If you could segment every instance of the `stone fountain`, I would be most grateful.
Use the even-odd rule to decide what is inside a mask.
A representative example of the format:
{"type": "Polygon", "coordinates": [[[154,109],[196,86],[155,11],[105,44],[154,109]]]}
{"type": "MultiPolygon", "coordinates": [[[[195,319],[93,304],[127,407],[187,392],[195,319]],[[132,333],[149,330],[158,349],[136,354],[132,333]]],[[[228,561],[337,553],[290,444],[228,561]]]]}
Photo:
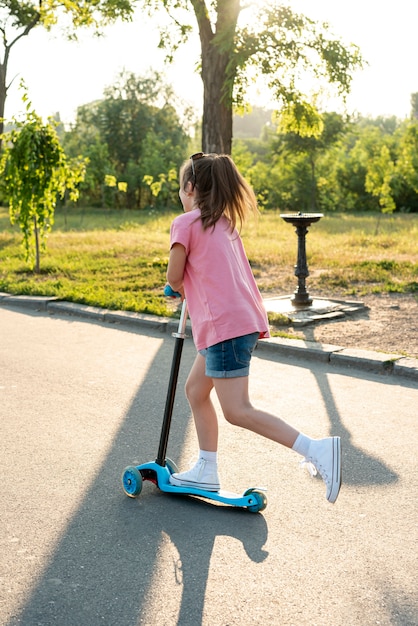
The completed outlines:
{"type": "Polygon", "coordinates": [[[308,228],[311,224],[319,221],[324,215],[320,213],[299,213],[295,214],[281,214],[280,217],[286,222],[292,224],[295,228],[298,237],[297,260],[295,267],[295,275],[298,279],[298,285],[291,302],[293,306],[300,308],[310,307],[313,301],[306,288],[306,279],[309,275],[306,253],[306,236],[308,232],[308,228]]]}
{"type": "Polygon", "coordinates": [[[364,304],[357,301],[329,300],[325,298],[312,298],[306,288],[306,279],[309,275],[306,253],[306,237],[309,227],[323,217],[323,213],[298,213],[281,214],[280,218],[294,226],[298,238],[297,253],[297,261],[294,273],[298,280],[298,284],[293,296],[283,296],[264,299],[266,310],[287,316],[292,323],[298,325],[303,325],[326,319],[342,318],[347,314],[354,313],[364,308],[364,304]]]}

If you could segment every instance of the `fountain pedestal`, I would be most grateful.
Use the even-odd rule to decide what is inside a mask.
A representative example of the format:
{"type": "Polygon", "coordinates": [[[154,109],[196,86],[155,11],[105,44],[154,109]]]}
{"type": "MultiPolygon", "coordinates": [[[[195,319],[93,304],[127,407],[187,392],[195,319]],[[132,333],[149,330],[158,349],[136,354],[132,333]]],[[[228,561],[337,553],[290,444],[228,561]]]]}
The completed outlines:
{"type": "Polygon", "coordinates": [[[300,213],[294,214],[281,214],[280,217],[286,222],[292,224],[295,228],[298,237],[297,260],[295,267],[295,275],[298,279],[298,285],[290,304],[299,309],[310,307],[313,301],[306,288],[306,279],[309,275],[309,273],[306,256],[306,235],[308,231],[308,227],[313,223],[319,221],[324,215],[320,213],[300,213]]]}

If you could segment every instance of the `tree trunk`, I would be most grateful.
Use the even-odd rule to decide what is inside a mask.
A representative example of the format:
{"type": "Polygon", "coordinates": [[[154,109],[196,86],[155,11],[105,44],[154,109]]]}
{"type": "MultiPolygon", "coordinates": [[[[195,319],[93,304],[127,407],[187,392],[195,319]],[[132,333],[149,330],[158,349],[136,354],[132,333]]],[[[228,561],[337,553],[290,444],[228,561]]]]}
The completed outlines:
{"type": "Polygon", "coordinates": [[[39,232],[38,228],[36,215],[33,216],[34,221],[34,225],[35,245],[36,256],[35,259],[35,271],[38,275],[40,272],[40,251],[39,232]]]}
{"type": "Polygon", "coordinates": [[[202,131],[202,150],[207,153],[231,154],[232,144],[232,94],[224,94],[224,89],[226,73],[226,67],[228,60],[225,55],[221,55],[213,45],[205,54],[205,60],[202,55],[202,79],[204,87],[202,131]]]}
{"type": "Polygon", "coordinates": [[[207,153],[212,152],[230,154],[232,146],[232,122],[233,114],[232,103],[233,87],[236,71],[234,49],[237,20],[241,9],[239,0],[217,0],[217,15],[215,32],[213,31],[204,0],[191,0],[193,5],[198,25],[201,45],[201,61],[202,65],[201,74],[204,89],[203,104],[202,137],[202,150],[207,153]]]}
{"type": "Polygon", "coordinates": [[[311,154],[309,158],[310,163],[311,175],[311,182],[310,205],[310,210],[314,213],[317,208],[317,189],[315,165],[315,159],[311,154]]]}
{"type": "MultiPolygon", "coordinates": [[[[1,136],[4,131],[4,124],[3,120],[5,111],[5,106],[8,90],[13,80],[7,85],[7,74],[8,64],[11,48],[23,37],[27,36],[32,29],[37,25],[40,20],[40,13],[37,13],[31,22],[24,27],[23,31],[16,36],[10,43],[7,43],[6,34],[7,33],[3,32],[3,40],[4,52],[3,63],[0,63],[0,149],[1,151],[2,143],[1,136]]],[[[39,0],[39,5],[43,3],[39,0]]]]}
{"type": "Polygon", "coordinates": [[[3,63],[0,63],[0,152],[2,147],[2,135],[4,131],[4,121],[5,105],[7,94],[7,69],[9,54],[9,49],[6,45],[4,53],[4,58],[3,63]]]}

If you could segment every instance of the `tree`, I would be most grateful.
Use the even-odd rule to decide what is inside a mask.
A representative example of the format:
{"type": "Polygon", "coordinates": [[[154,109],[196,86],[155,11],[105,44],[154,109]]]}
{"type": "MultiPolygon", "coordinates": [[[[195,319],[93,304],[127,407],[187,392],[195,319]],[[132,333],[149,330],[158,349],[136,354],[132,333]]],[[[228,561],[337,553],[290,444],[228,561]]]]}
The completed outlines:
{"type": "MultiPolygon", "coordinates": [[[[202,147],[205,152],[231,152],[232,142],[232,117],[234,104],[243,105],[249,83],[256,75],[264,77],[279,108],[290,104],[296,108],[301,119],[306,116],[307,100],[302,91],[303,77],[310,73],[318,83],[323,80],[336,87],[340,96],[349,92],[352,74],[362,63],[358,48],[354,46],[347,47],[330,35],[327,25],[320,25],[273,0],[272,4],[258,5],[258,13],[251,13],[244,24],[245,13],[239,0],[219,0],[215,3],[198,0],[190,0],[198,26],[201,48],[201,60],[200,69],[204,90],[203,102],[202,147]]],[[[181,41],[186,39],[192,27],[185,20],[188,14],[186,1],[164,0],[163,6],[175,19],[179,32],[174,37],[166,30],[162,33],[160,46],[170,48],[169,59],[181,41]]],[[[151,13],[156,8],[155,0],[142,0],[151,13]]],[[[246,8],[247,13],[253,9],[246,8]]]]}
{"type": "Polygon", "coordinates": [[[105,183],[107,175],[116,178],[116,173],[111,161],[106,143],[101,139],[97,129],[94,134],[91,132],[92,128],[85,125],[78,125],[64,134],[63,141],[63,145],[66,152],[69,156],[75,156],[81,153],[85,158],[87,163],[85,176],[79,187],[80,191],[80,200],[91,206],[101,207],[109,204],[108,198],[106,194],[106,187],[105,183]]]}
{"type": "Polygon", "coordinates": [[[171,177],[166,174],[173,169],[177,172],[186,152],[189,139],[183,128],[173,104],[175,104],[171,86],[165,84],[158,73],[154,73],[148,77],[138,77],[131,73],[122,73],[114,85],[106,89],[104,99],[78,108],[76,124],[65,139],[65,145],[71,145],[72,155],[77,151],[89,156],[91,161],[87,169],[87,181],[97,188],[102,186],[106,175],[112,175],[115,180],[115,185],[122,182],[126,183],[126,203],[129,208],[140,208],[149,203],[154,203],[157,189],[161,191],[158,195],[158,202],[173,200],[171,177]]]}
{"type": "Polygon", "coordinates": [[[396,205],[393,197],[394,192],[392,183],[395,175],[395,165],[397,148],[394,128],[387,132],[375,119],[375,123],[367,124],[361,128],[361,132],[352,150],[352,155],[356,161],[362,168],[365,174],[365,179],[364,183],[365,191],[375,199],[375,207],[385,213],[395,211],[396,205]]]}
{"type": "Polygon", "coordinates": [[[44,237],[53,225],[55,207],[58,196],[64,197],[65,191],[69,191],[70,199],[75,201],[78,196],[77,186],[84,176],[85,163],[83,159],[69,162],[59,142],[55,128],[49,123],[43,124],[42,119],[31,109],[28,101],[26,117],[23,122],[15,121],[17,127],[7,135],[7,146],[0,165],[0,173],[4,175],[3,182],[9,203],[11,223],[18,222],[23,234],[26,253],[26,260],[35,261],[35,272],[40,273],[40,249],[45,246],[44,237]]]}
{"type": "Polygon", "coordinates": [[[80,0],[76,3],[72,0],[38,0],[34,1],[0,0],[0,33],[3,46],[3,55],[0,59],[0,137],[4,129],[3,122],[7,93],[10,86],[7,76],[9,59],[12,49],[22,37],[27,36],[36,26],[41,25],[48,29],[57,24],[59,18],[66,16],[70,18],[70,25],[67,31],[68,36],[76,39],[76,28],[87,26],[98,28],[120,17],[128,19],[132,12],[132,3],[128,0],[80,0]]]}
{"type": "Polygon", "coordinates": [[[397,167],[403,177],[410,187],[418,194],[418,121],[413,120],[407,123],[403,126],[400,138],[399,155],[397,167]]]}
{"type": "Polygon", "coordinates": [[[393,183],[396,205],[398,209],[406,211],[418,211],[418,120],[409,120],[403,122],[397,133],[398,142],[395,175],[393,183]]]}
{"type": "Polygon", "coordinates": [[[284,150],[289,157],[292,153],[303,155],[307,161],[310,177],[309,184],[305,186],[309,191],[308,195],[309,199],[307,209],[314,211],[318,209],[318,195],[317,162],[319,156],[325,154],[338,140],[343,134],[345,127],[345,122],[342,116],[336,113],[330,113],[326,112],[320,115],[313,109],[310,113],[310,117],[302,124],[292,107],[280,116],[279,135],[276,145],[276,151],[284,150]]]}
{"type": "Polygon", "coordinates": [[[279,115],[279,133],[274,128],[274,123],[266,125],[262,139],[234,139],[233,158],[254,189],[261,208],[295,212],[316,209],[322,211],[368,211],[386,213],[394,211],[418,212],[418,122],[411,120],[400,121],[395,118],[371,118],[357,117],[349,120],[336,113],[323,113],[318,122],[316,135],[311,123],[310,133],[302,137],[293,131],[283,134],[283,121],[279,115]],[[316,204],[314,208],[311,203],[312,158],[314,162],[316,204]]]}

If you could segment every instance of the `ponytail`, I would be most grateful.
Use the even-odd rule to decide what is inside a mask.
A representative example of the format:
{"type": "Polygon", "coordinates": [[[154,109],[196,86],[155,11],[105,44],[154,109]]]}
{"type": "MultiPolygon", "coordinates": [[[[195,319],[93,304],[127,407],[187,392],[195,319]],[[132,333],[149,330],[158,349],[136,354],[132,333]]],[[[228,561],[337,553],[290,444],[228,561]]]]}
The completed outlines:
{"type": "Polygon", "coordinates": [[[189,181],[196,190],[197,204],[201,211],[201,217],[203,228],[213,227],[222,216],[228,218],[232,232],[238,223],[240,228],[251,213],[257,213],[257,201],[253,190],[240,173],[229,155],[204,154],[193,161],[193,168],[190,160],[185,162],[180,173],[181,183],[184,189],[189,181]]]}

